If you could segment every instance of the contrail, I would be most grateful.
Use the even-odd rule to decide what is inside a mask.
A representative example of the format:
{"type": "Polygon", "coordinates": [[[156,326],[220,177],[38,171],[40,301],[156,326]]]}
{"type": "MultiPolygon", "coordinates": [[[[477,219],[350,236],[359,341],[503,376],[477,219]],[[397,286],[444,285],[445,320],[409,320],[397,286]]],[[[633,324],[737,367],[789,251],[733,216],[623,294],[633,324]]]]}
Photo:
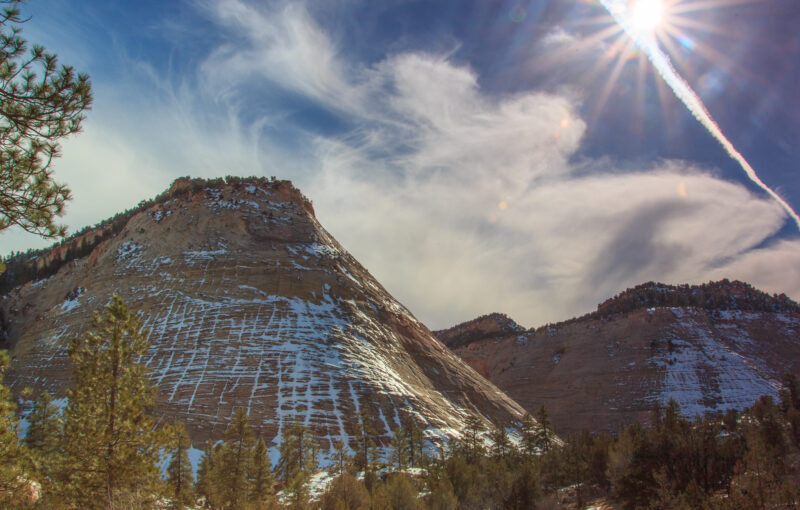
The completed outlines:
{"type": "Polygon", "coordinates": [[[621,27],[644,52],[661,77],[694,116],[722,146],[729,155],[733,159],[740,165],[749,179],[766,192],[781,205],[786,212],[794,221],[800,231],[800,218],[788,203],[760,179],[753,168],[727,138],[712,117],[699,97],[679,74],[672,64],[668,56],[660,49],[654,36],[650,34],[646,36],[633,29],[627,16],[620,14],[627,11],[626,5],[618,0],[599,0],[621,27]]]}

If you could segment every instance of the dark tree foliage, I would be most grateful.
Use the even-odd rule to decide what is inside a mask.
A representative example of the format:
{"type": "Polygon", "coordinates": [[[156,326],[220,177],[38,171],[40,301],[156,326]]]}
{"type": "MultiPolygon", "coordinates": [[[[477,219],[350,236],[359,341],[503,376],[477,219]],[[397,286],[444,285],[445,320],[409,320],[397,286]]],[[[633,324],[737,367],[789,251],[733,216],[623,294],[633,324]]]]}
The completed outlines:
{"type": "Polygon", "coordinates": [[[57,57],[38,45],[30,46],[21,34],[21,26],[25,19],[21,16],[19,6],[22,0],[2,0],[0,16],[0,232],[15,224],[26,231],[47,237],[56,237],[65,235],[65,227],[56,225],[55,218],[61,215],[65,204],[70,198],[70,189],[53,181],[51,163],[59,154],[59,143],[62,138],[79,131],[85,113],[92,101],[90,81],[87,75],[75,73],[72,67],[58,65],[57,57]]]}

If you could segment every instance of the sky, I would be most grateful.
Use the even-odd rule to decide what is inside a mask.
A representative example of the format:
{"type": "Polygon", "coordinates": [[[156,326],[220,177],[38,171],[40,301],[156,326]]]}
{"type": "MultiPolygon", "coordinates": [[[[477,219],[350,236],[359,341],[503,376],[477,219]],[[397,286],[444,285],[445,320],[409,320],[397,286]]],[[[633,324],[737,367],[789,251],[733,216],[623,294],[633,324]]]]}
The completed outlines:
{"type": "MultiPolygon", "coordinates": [[[[71,187],[74,198],[62,220],[74,232],[163,192],[176,177],[269,176],[292,180],[313,202],[317,218],[390,292],[433,330],[492,312],[502,312],[529,328],[587,313],[620,290],[645,282],[698,283],[725,278],[744,280],[765,291],[800,299],[800,231],[785,208],[747,177],[741,166],[676,95],[648,58],[598,0],[467,1],[341,0],[302,1],[188,0],[131,2],[34,0],[24,5],[23,35],[91,77],[95,100],[80,133],[66,140],[54,167],[56,180],[71,187]]],[[[664,20],[651,39],[739,154],[789,208],[800,209],[800,4],[795,0],[666,0],[664,20]]],[[[20,231],[0,233],[0,254],[46,246],[51,243],[20,231]]]]}

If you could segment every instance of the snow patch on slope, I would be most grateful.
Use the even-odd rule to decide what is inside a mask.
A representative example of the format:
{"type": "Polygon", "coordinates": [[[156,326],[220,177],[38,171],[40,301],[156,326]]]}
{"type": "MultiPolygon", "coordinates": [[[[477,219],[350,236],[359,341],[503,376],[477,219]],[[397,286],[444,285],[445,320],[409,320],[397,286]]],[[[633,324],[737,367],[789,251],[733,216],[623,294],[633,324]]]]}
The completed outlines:
{"type": "MultiPolygon", "coordinates": [[[[664,405],[672,398],[677,401],[685,415],[691,416],[709,411],[725,411],[729,409],[743,409],[750,406],[762,395],[776,396],[780,386],[779,381],[764,369],[715,338],[705,322],[700,319],[705,316],[705,312],[691,309],[671,308],[672,313],[679,319],[679,326],[670,328],[666,333],[667,350],[649,361],[664,370],[665,376],[659,393],[655,398],[664,405]]],[[[725,332],[727,336],[742,344],[753,342],[744,328],[725,332]]],[[[731,318],[743,312],[732,311],[731,318]]],[[[723,326],[733,330],[734,325],[723,326]]]]}

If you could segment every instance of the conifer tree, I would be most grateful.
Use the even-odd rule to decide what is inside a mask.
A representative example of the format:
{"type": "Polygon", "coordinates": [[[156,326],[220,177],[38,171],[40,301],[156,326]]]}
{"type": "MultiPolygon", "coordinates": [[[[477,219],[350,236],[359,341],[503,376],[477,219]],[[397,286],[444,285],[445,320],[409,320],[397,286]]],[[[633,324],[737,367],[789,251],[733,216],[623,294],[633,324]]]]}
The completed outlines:
{"type": "Polygon", "coordinates": [[[552,428],[548,414],[544,405],[541,405],[536,417],[539,427],[535,437],[536,446],[543,452],[548,452],[552,444],[552,437],[553,433],[552,428]]]}
{"type": "Polygon", "coordinates": [[[483,426],[480,420],[475,415],[470,415],[466,421],[463,442],[463,446],[468,461],[473,461],[485,454],[485,450],[482,437],[483,426]]]}
{"type": "Polygon", "coordinates": [[[0,12],[0,232],[14,224],[27,231],[47,237],[62,236],[66,229],[55,224],[54,219],[62,213],[65,202],[70,199],[70,191],[64,186],[53,181],[51,163],[59,154],[59,140],[79,131],[84,111],[89,108],[92,100],[89,78],[67,66],[58,67],[57,57],[36,44],[28,52],[28,43],[21,36],[21,24],[25,22],[18,8],[22,0],[2,0],[0,12]]]}
{"type": "Polygon", "coordinates": [[[3,374],[9,363],[9,359],[6,351],[0,351],[0,506],[9,507],[20,502],[23,487],[26,483],[23,469],[27,456],[26,449],[18,438],[18,419],[15,413],[16,405],[12,398],[10,390],[3,383],[3,374]]]}
{"type": "Polygon", "coordinates": [[[507,433],[507,432],[501,423],[495,419],[493,422],[493,427],[490,436],[493,444],[492,447],[492,454],[496,457],[501,458],[505,458],[510,455],[512,448],[511,442],[507,433]]]}
{"type": "Polygon", "coordinates": [[[31,412],[28,417],[28,427],[25,442],[28,447],[38,480],[42,485],[46,497],[55,490],[54,486],[57,482],[59,466],[63,458],[59,446],[63,429],[63,420],[61,416],[61,410],[52,403],[53,399],[46,390],[40,396],[35,403],[31,412]]]}
{"type": "Polygon", "coordinates": [[[392,473],[384,482],[377,486],[372,495],[372,508],[381,508],[403,510],[415,510],[419,507],[418,498],[418,492],[410,476],[404,473],[392,473]]]}
{"type": "Polygon", "coordinates": [[[154,408],[156,389],[148,380],[146,368],[136,363],[149,347],[141,322],[118,295],[114,295],[102,314],[95,312],[91,330],[83,336],[73,339],[69,352],[73,368],[73,387],[67,391],[69,401],[64,413],[64,432],[62,450],[65,456],[63,475],[63,496],[70,504],[86,509],[111,508],[123,499],[129,502],[139,494],[152,494],[148,487],[158,476],[159,450],[166,445],[164,435],[155,429],[154,419],[149,413],[154,408]]]}
{"type": "Polygon", "coordinates": [[[332,460],[334,461],[333,471],[340,475],[345,472],[353,460],[348,451],[350,449],[340,440],[336,440],[333,442],[334,452],[334,456],[332,460]]]}
{"type": "Polygon", "coordinates": [[[303,425],[293,424],[283,430],[281,443],[279,449],[281,457],[276,467],[276,473],[285,486],[285,492],[294,506],[301,505],[308,500],[307,483],[309,477],[317,468],[317,449],[316,440],[312,431],[303,425]]]}
{"type": "Polygon", "coordinates": [[[273,487],[274,483],[268,451],[266,444],[263,438],[259,437],[252,452],[253,457],[250,464],[250,469],[248,473],[248,481],[251,489],[249,499],[252,505],[255,510],[264,510],[271,507],[274,499],[274,492],[273,487]]]}
{"type": "Polygon", "coordinates": [[[196,492],[205,499],[206,505],[212,508],[220,508],[224,502],[222,494],[224,489],[221,485],[220,478],[221,480],[223,444],[221,442],[214,445],[207,444],[200,462],[197,474],[197,482],[195,486],[196,492]]]}
{"type": "Polygon", "coordinates": [[[430,493],[426,499],[427,507],[431,510],[458,510],[458,500],[454,492],[453,486],[445,475],[431,482],[430,493]]]}
{"type": "Polygon", "coordinates": [[[522,426],[520,430],[522,437],[522,452],[530,461],[537,453],[537,449],[536,436],[538,428],[532,416],[526,412],[522,420],[522,426]]]}
{"type": "Polygon", "coordinates": [[[191,443],[183,423],[178,423],[171,429],[169,450],[172,456],[171,460],[167,468],[167,484],[169,491],[169,495],[172,500],[172,508],[182,510],[193,503],[194,497],[192,487],[193,481],[192,468],[188,454],[191,443]]]}
{"type": "Polygon", "coordinates": [[[356,469],[368,473],[377,469],[377,463],[379,460],[379,454],[376,441],[378,436],[371,414],[363,407],[359,414],[359,422],[357,423],[355,433],[356,439],[354,463],[356,469]]]}
{"type": "Polygon", "coordinates": [[[363,483],[355,479],[352,474],[345,471],[335,478],[330,484],[325,492],[320,499],[319,507],[324,510],[365,510],[370,508],[370,495],[363,483]]]}
{"type": "Polygon", "coordinates": [[[536,508],[536,501],[541,495],[541,489],[539,483],[539,475],[533,463],[527,462],[518,467],[518,473],[515,473],[508,497],[505,503],[505,508],[516,510],[523,510],[536,508]]]}
{"type": "Polygon", "coordinates": [[[25,441],[28,447],[43,454],[49,455],[57,448],[57,444],[63,421],[61,415],[59,408],[54,405],[52,396],[45,390],[34,404],[33,408],[27,419],[29,424],[25,441]]]}
{"type": "Polygon", "coordinates": [[[244,408],[237,408],[225,433],[225,439],[222,452],[221,478],[220,483],[223,488],[224,509],[239,510],[243,509],[247,501],[247,496],[250,491],[250,484],[247,476],[254,456],[252,451],[255,441],[255,434],[250,426],[248,414],[244,408]]]}
{"type": "Polygon", "coordinates": [[[783,375],[781,388],[779,394],[782,411],[786,412],[790,409],[800,409],[800,386],[796,375],[792,373],[787,373],[783,375]]]}
{"type": "Polygon", "coordinates": [[[424,459],[424,444],[425,440],[423,432],[416,422],[412,417],[407,417],[404,423],[404,427],[406,434],[408,457],[409,464],[412,466],[418,466],[422,464],[424,459]]]}
{"type": "Polygon", "coordinates": [[[397,427],[394,431],[390,441],[391,451],[391,457],[393,461],[398,469],[403,469],[408,466],[409,461],[408,448],[408,435],[407,430],[403,427],[397,427]]]}

